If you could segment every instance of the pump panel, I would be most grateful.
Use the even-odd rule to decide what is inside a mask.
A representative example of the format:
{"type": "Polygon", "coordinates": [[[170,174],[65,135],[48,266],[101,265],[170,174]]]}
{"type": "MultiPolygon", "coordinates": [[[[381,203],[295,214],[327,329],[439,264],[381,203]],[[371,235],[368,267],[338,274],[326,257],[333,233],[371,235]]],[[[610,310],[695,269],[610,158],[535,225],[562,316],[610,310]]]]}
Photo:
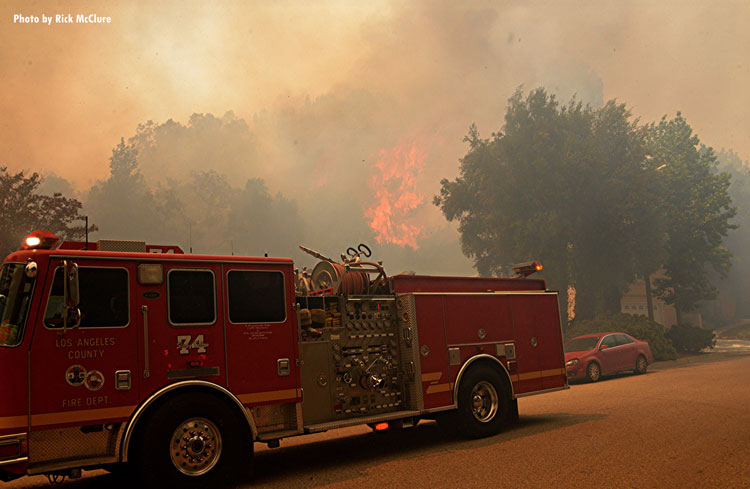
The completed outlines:
{"type": "Polygon", "coordinates": [[[391,297],[332,297],[318,298],[307,305],[311,313],[312,321],[309,327],[301,327],[302,379],[304,394],[303,412],[305,424],[344,420],[364,416],[375,416],[408,408],[405,404],[404,389],[408,379],[402,364],[399,341],[399,328],[396,311],[396,301],[391,297]]]}

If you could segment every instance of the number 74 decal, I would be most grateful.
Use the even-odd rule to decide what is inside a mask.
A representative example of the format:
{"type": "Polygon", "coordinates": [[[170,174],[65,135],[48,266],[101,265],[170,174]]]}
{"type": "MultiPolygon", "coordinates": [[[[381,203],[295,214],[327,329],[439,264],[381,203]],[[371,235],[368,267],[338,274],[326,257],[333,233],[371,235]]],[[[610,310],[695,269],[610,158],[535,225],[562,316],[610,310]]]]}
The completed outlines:
{"type": "Polygon", "coordinates": [[[181,335],[177,336],[177,347],[181,355],[185,355],[189,354],[191,349],[197,350],[197,353],[205,353],[206,349],[209,345],[204,342],[204,335],[200,334],[193,340],[191,335],[181,335]]]}

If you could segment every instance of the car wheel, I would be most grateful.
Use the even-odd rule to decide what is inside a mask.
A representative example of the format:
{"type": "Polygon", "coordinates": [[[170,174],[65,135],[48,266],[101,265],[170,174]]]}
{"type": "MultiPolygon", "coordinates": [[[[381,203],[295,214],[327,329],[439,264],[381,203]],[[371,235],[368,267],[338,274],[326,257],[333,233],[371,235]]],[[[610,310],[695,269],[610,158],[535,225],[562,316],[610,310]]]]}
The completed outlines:
{"type": "Polygon", "coordinates": [[[161,406],[146,419],[135,446],[131,450],[131,459],[139,475],[147,487],[178,487],[186,489],[228,486],[235,481],[243,467],[247,465],[252,454],[252,443],[242,422],[224,402],[205,394],[185,394],[175,397],[161,406]]]}
{"type": "Polygon", "coordinates": [[[587,371],[587,377],[590,382],[596,382],[600,379],[601,375],[601,369],[598,363],[593,361],[588,364],[587,371]]]}
{"type": "Polygon", "coordinates": [[[636,364],[634,370],[635,374],[643,374],[647,371],[648,363],[644,355],[639,355],[636,360],[636,364]]]}
{"type": "Polygon", "coordinates": [[[444,413],[438,418],[438,423],[450,433],[457,433],[464,436],[475,438],[480,438],[494,435],[500,431],[509,424],[513,416],[513,412],[508,383],[495,369],[485,365],[480,365],[468,371],[461,381],[458,394],[458,409],[450,413],[444,413]]]}

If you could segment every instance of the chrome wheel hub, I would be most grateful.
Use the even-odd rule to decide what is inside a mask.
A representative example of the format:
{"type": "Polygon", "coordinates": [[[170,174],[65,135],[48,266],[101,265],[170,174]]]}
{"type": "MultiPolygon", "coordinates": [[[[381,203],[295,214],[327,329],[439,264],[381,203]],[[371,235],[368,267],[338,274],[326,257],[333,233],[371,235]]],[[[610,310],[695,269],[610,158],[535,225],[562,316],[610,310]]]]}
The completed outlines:
{"type": "Polygon", "coordinates": [[[592,363],[589,367],[589,374],[592,380],[597,380],[600,376],[600,372],[599,368],[596,364],[592,363]]]}
{"type": "Polygon", "coordinates": [[[472,413],[477,420],[484,423],[489,422],[493,419],[497,413],[499,404],[497,391],[492,384],[486,381],[481,381],[474,386],[471,393],[471,401],[472,413]]]}
{"type": "Polygon", "coordinates": [[[182,473],[189,476],[200,476],[213,468],[220,458],[222,446],[220,433],[216,426],[209,420],[204,418],[192,418],[180,424],[175,430],[171,438],[170,447],[170,456],[175,467],[182,473]]]}

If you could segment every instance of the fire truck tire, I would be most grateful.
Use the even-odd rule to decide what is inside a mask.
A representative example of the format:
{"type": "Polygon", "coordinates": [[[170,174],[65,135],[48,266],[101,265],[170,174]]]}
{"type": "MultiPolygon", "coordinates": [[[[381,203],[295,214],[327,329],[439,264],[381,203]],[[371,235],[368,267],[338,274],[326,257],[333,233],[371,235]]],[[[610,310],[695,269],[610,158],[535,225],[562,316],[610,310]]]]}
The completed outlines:
{"type": "Polygon", "coordinates": [[[513,399],[510,404],[510,422],[515,423],[519,421],[518,401],[517,399],[513,399]]]}
{"type": "Polygon", "coordinates": [[[452,421],[454,425],[447,428],[449,432],[453,431],[463,436],[474,438],[482,438],[497,434],[511,422],[513,417],[513,409],[508,382],[501,375],[496,369],[486,365],[478,365],[466,373],[461,380],[458,395],[458,409],[452,413],[448,413],[441,423],[444,427],[452,421]]]}
{"type": "Polygon", "coordinates": [[[597,382],[601,377],[601,367],[597,362],[593,361],[588,364],[586,371],[587,379],[591,382],[597,382]]]}
{"type": "Polygon", "coordinates": [[[248,466],[252,452],[252,443],[249,436],[244,436],[246,430],[241,421],[227,404],[211,395],[201,394],[185,394],[176,396],[157,408],[145,421],[144,425],[140,427],[136,444],[131,449],[131,459],[140,479],[150,488],[179,487],[183,489],[211,488],[229,486],[237,480],[243,468],[248,466]]]}

